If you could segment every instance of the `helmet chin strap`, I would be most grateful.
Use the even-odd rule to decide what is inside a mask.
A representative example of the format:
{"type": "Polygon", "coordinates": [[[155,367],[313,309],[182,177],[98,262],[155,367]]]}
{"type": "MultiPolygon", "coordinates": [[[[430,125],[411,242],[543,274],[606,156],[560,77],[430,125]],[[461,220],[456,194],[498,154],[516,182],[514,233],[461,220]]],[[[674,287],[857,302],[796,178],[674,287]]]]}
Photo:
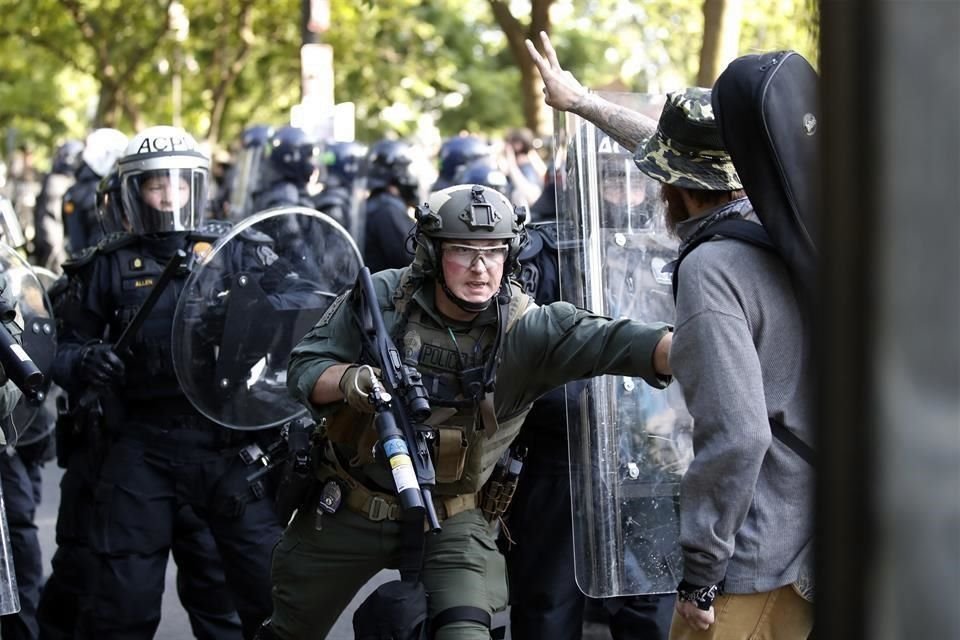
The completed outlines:
{"type": "Polygon", "coordinates": [[[441,276],[440,283],[441,287],[445,295],[457,306],[463,310],[470,313],[478,313],[488,309],[491,303],[496,297],[496,295],[483,302],[471,302],[458,297],[449,288],[441,276]]]}

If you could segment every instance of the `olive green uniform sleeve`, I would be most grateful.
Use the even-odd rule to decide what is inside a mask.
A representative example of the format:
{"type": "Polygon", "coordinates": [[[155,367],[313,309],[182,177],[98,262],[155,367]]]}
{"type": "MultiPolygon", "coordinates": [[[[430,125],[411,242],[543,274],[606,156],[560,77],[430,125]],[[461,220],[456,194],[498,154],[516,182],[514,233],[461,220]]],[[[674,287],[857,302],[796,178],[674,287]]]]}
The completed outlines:
{"type": "Polygon", "coordinates": [[[498,371],[496,395],[499,415],[508,415],[520,409],[553,388],[575,380],[606,374],[640,377],[655,388],[664,388],[671,378],[658,376],[653,366],[653,356],[656,345],[671,328],[665,323],[642,323],[626,319],[614,320],[579,309],[568,303],[557,302],[540,307],[531,306],[507,334],[504,346],[502,363],[498,371]]]}
{"type": "MultiPolygon", "coordinates": [[[[318,322],[292,350],[288,367],[288,389],[293,398],[305,405],[317,419],[328,416],[341,407],[340,402],[321,406],[315,405],[308,399],[318,378],[331,366],[342,363],[354,363],[359,361],[363,344],[360,330],[355,319],[355,311],[350,291],[335,300],[318,322]]],[[[400,269],[376,273],[373,277],[374,286],[387,327],[392,327],[394,313],[391,299],[400,277],[400,269]]]]}

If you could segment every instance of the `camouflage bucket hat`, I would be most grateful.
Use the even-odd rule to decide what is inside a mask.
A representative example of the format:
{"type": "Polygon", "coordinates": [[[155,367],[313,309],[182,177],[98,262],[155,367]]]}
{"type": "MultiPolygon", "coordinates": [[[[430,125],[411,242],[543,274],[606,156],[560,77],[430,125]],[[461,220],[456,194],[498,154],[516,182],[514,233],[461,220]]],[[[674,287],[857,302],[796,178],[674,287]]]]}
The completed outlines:
{"type": "Polygon", "coordinates": [[[636,151],[635,163],[640,170],[657,181],[683,188],[716,191],[729,191],[743,188],[730,157],[723,144],[720,131],[714,118],[710,89],[691,88],[679,93],[669,93],[654,135],[636,151]]]}

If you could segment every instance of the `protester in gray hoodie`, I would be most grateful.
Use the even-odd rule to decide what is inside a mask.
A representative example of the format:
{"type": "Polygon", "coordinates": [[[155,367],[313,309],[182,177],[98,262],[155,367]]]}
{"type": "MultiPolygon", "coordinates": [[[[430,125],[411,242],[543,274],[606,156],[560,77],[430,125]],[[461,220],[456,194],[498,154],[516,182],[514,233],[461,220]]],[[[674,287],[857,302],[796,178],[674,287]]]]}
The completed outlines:
{"type": "MultiPolygon", "coordinates": [[[[715,237],[686,256],[677,281],[675,331],[671,364],[694,421],[694,459],[681,483],[680,514],[684,568],[670,640],[740,637],[807,638],[812,629],[813,468],[770,430],[774,422],[808,443],[813,439],[811,343],[787,269],[775,253],[733,238],[715,237]]],[[[594,123],[634,153],[639,169],[661,183],[668,225],[684,243],[716,221],[736,217],[759,224],[723,144],[713,116],[709,89],[692,89],[669,96],[655,131],[651,119],[592,95],[560,65],[546,35],[541,36],[545,58],[528,41],[527,46],[544,79],[546,103],[559,110],[570,111],[594,123]]]]}

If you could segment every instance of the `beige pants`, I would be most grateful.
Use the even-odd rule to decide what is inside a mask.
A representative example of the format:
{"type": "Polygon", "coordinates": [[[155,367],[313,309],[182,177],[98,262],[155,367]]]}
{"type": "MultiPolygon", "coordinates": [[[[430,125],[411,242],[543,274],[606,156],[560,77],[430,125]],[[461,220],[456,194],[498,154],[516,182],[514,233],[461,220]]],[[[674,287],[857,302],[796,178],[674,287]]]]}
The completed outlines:
{"type": "Polygon", "coordinates": [[[714,603],[716,622],[706,631],[696,631],[674,611],[669,640],[806,640],[813,629],[813,605],[799,596],[792,586],[788,585],[770,592],[754,594],[732,594],[718,596],[714,603]]]}

